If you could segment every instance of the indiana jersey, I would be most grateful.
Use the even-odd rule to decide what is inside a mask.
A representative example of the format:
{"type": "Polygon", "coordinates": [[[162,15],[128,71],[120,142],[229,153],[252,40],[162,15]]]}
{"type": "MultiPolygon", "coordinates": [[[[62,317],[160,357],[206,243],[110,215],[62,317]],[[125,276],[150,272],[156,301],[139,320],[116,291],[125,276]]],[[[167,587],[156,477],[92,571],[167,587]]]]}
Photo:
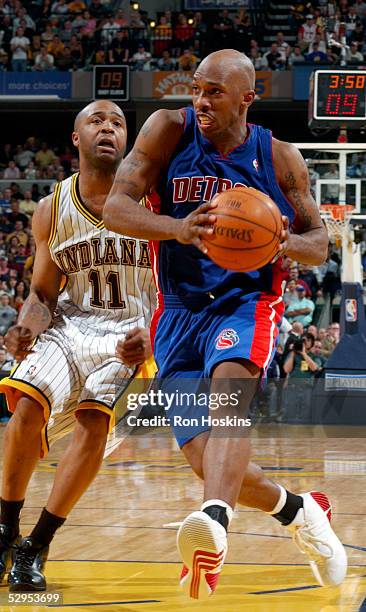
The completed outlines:
{"type": "Polygon", "coordinates": [[[51,228],[49,243],[51,257],[64,274],[67,282],[59,297],[57,311],[72,319],[77,319],[82,327],[84,322],[87,327],[96,330],[101,334],[112,332],[120,333],[130,323],[140,324],[143,319],[148,326],[155,303],[155,288],[152,276],[148,242],[122,236],[106,229],[102,221],[97,219],[82,203],[78,187],[78,173],[56,185],[53,197],[51,228]]]}
{"type": "MultiPolygon", "coordinates": [[[[177,218],[184,218],[203,203],[211,200],[216,193],[238,186],[243,187],[253,187],[269,195],[277,205],[283,215],[287,215],[291,224],[294,219],[294,211],[282,192],[277,182],[274,170],[272,156],[272,136],[270,131],[259,126],[249,124],[247,138],[243,143],[225,155],[220,154],[212,143],[200,134],[193,109],[188,107],[185,111],[185,125],[182,137],[171,159],[167,170],[157,189],[157,197],[151,197],[150,206],[156,211],[177,218]]],[[[256,271],[245,273],[227,271],[214,263],[194,246],[180,244],[175,240],[152,243],[159,290],[162,294],[176,294],[181,298],[204,293],[229,290],[238,287],[243,293],[268,292],[281,293],[281,277],[279,266],[269,264],[256,271]]]]}

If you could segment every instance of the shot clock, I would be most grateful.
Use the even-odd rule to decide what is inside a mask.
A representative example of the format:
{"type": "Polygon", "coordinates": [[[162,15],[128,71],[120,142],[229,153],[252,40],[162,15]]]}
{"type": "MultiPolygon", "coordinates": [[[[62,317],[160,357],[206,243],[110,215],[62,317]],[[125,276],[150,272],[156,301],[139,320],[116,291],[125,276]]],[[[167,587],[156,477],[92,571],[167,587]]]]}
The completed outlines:
{"type": "Polygon", "coordinates": [[[129,101],[129,67],[126,65],[97,65],[93,67],[93,93],[94,99],[108,99],[118,101],[129,101]]]}
{"type": "Polygon", "coordinates": [[[312,74],[310,82],[309,113],[309,127],[340,128],[352,129],[366,126],[366,70],[317,70],[312,74]]]}

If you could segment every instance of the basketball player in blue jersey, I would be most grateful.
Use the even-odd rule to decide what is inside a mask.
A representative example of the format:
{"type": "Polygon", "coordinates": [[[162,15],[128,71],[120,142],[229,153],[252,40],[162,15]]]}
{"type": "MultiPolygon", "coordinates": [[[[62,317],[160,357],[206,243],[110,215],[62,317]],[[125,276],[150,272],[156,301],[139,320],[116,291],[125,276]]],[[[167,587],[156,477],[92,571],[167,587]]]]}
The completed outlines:
{"type": "MultiPolygon", "coordinates": [[[[118,391],[123,389],[134,375],[135,366],[149,356],[148,316],[147,299],[150,283],[154,291],[151,270],[131,258],[126,266],[122,264],[124,239],[105,229],[101,220],[102,208],[126,146],[126,122],[121,109],[111,101],[100,100],[85,107],[76,117],[73,143],[79,149],[80,172],[58,184],[53,194],[41,200],[34,215],[32,226],[37,248],[30,292],[22,308],[17,325],[9,329],[5,339],[8,350],[19,360],[15,371],[0,383],[0,391],[5,393],[10,410],[14,412],[4,436],[3,467],[0,512],[0,584],[9,568],[8,584],[11,591],[40,591],[46,588],[44,569],[50,542],[72,509],[96,476],[104,455],[109,431],[113,423],[118,391]],[[49,444],[71,431],[73,435],[65,452],[58,463],[53,486],[46,505],[29,537],[19,539],[19,518],[27,486],[39,458],[47,453],[49,444]],[[123,363],[114,355],[118,341],[123,363]],[[60,294],[60,286],[64,277],[68,280],[60,294]]],[[[148,252],[148,245],[132,241],[131,253],[148,252]]]]}
{"type": "MultiPolygon", "coordinates": [[[[248,108],[254,100],[255,72],[248,58],[235,50],[223,50],[211,54],[202,61],[193,78],[193,108],[157,111],[148,119],[138,135],[134,148],[120,166],[103,212],[104,224],[114,231],[152,240],[159,293],[157,309],[153,321],[154,354],[162,379],[211,377],[212,390],[220,389],[220,380],[243,379],[254,382],[265,371],[272,358],[283,310],[279,261],[248,274],[227,271],[217,266],[207,257],[202,238],[211,232],[215,217],[214,197],[217,192],[240,185],[259,189],[274,199],[285,218],[279,254],[310,265],[319,265],[326,260],[328,239],[312,196],[306,164],[295,146],[273,139],[269,130],[246,122],[248,108]],[[154,210],[141,209],[137,202],[147,193],[154,210]]],[[[188,434],[176,428],[178,443],[193,469],[204,481],[204,497],[202,507],[185,518],[178,532],[178,546],[183,562],[181,583],[192,598],[201,599],[214,592],[227,550],[227,531],[236,502],[260,509],[271,514],[294,534],[294,540],[307,556],[315,577],[321,585],[339,585],[345,577],[347,564],[344,548],[330,526],[330,504],[325,494],[314,492],[296,495],[267,479],[260,468],[249,461],[250,443],[246,436],[219,438],[207,425],[188,434]]],[[[244,400],[247,408],[253,394],[248,391],[244,400]]],[[[184,409],[175,407],[175,413],[186,414],[184,409]]]]}

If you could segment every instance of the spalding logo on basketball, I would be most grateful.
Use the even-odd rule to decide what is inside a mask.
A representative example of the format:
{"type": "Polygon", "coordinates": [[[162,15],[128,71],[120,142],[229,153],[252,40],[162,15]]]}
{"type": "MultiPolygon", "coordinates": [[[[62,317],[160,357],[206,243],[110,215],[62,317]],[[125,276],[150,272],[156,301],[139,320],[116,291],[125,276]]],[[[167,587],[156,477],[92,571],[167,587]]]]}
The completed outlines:
{"type": "Polygon", "coordinates": [[[219,335],[217,336],[216,340],[215,349],[220,350],[227,349],[232,347],[239,343],[239,337],[237,333],[234,329],[227,328],[221,331],[219,335]]]}
{"type": "Polygon", "coordinates": [[[226,269],[245,272],[259,269],[271,261],[277,253],[280,241],[282,228],[282,221],[281,212],[269,196],[255,189],[240,187],[224,191],[215,196],[216,208],[211,212],[218,217],[213,227],[214,231],[212,235],[206,236],[203,241],[208,249],[208,256],[217,264],[226,269]]]}

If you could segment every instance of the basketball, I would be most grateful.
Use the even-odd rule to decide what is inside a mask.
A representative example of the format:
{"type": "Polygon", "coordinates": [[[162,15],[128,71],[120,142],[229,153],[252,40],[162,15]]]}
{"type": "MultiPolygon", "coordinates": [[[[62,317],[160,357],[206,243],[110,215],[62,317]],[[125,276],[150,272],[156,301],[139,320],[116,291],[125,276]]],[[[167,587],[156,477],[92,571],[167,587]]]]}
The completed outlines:
{"type": "Polygon", "coordinates": [[[241,187],[226,190],[217,195],[214,199],[218,206],[212,212],[217,218],[213,228],[214,233],[202,239],[208,250],[208,255],[218,266],[231,270],[245,272],[256,270],[262,267],[272,260],[277,252],[280,241],[282,226],[282,220],[280,210],[269,196],[253,188],[245,188],[241,187]]]}

